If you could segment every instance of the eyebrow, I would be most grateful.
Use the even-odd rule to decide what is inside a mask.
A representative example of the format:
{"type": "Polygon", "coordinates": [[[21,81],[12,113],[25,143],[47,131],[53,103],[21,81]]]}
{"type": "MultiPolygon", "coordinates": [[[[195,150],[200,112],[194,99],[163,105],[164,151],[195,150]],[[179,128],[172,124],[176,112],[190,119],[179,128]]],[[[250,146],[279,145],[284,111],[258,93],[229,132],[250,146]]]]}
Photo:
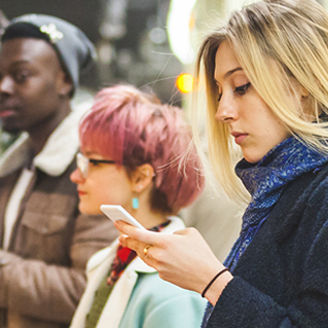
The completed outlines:
{"type": "Polygon", "coordinates": [[[13,67],[19,66],[23,65],[30,64],[30,61],[26,60],[19,60],[14,62],[10,65],[13,67]]]}
{"type": "MultiPolygon", "coordinates": [[[[225,79],[230,76],[237,71],[241,71],[244,70],[240,67],[237,67],[229,71],[224,74],[223,79],[225,79]]],[[[215,79],[213,79],[217,82],[215,83],[220,83],[215,79]]]]}

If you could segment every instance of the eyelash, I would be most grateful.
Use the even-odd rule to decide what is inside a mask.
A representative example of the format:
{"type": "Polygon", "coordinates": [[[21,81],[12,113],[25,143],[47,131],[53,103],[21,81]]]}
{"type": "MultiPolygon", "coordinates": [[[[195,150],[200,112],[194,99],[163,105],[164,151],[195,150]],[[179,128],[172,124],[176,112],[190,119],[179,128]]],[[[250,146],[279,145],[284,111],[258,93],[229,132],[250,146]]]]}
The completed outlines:
{"type": "MultiPolygon", "coordinates": [[[[241,86],[237,87],[234,89],[234,93],[237,93],[239,95],[244,95],[247,91],[251,84],[250,82],[247,83],[241,86]]],[[[222,95],[222,93],[220,93],[217,99],[218,103],[221,99],[222,95]]]]}
{"type": "Polygon", "coordinates": [[[99,166],[100,164],[101,163],[91,161],[89,162],[91,166],[99,166]]]}

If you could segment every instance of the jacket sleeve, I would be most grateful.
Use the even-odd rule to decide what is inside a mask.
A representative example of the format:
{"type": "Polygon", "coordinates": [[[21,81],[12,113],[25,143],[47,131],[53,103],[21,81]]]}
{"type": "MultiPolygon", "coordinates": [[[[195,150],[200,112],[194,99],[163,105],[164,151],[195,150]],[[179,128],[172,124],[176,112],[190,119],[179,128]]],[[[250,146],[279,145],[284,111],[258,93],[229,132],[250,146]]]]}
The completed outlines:
{"type": "Polygon", "coordinates": [[[109,244],[116,236],[116,230],[109,220],[103,219],[98,216],[88,216],[80,215],[76,220],[74,231],[69,251],[71,263],[68,267],[56,265],[48,264],[42,261],[33,259],[25,259],[4,250],[0,250],[0,307],[26,315],[45,320],[57,322],[69,322],[75,310],[84,289],[86,281],[84,272],[86,263],[89,258],[93,253],[109,244]]]}
{"type": "MultiPolygon", "coordinates": [[[[318,198],[314,206],[310,205],[313,209],[312,231],[308,230],[308,234],[313,236],[311,245],[305,253],[301,254],[302,260],[299,269],[302,273],[302,278],[299,287],[292,297],[291,301],[286,308],[276,303],[274,299],[260,291],[239,276],[235,276],[224,290],[215,307],[208,323],[207,327],[247,327],[284,328],[301,327],[316,328],[328,326],[328,239],[328,230],[327,209],[327,196],[323,196],[323,206],[318,205],[318,198]]],[[[309,216],[305,218],[311,220],[309,216]]],[[[287,279],[293,279],[292,276],[287,279]]],[[[269,269],[267,274],[270,275],[269,269]]]]}

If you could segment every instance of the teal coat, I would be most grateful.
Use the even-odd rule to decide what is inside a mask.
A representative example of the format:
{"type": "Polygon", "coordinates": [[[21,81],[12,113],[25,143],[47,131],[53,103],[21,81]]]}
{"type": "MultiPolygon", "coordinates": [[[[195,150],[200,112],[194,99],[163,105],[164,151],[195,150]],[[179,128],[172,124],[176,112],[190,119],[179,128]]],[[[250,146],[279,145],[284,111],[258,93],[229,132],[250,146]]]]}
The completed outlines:
{"type": "MultiPolygon", "coordinates": [[[[115,285],[105,305],[98,322],[97,328],[194,328],[199,328],[206,305],[206,301],[197,293],[185,290],[160,279],[156,270],[147,265],[137,256],[127,267],[115,285]]],[[[94,294],[103,278],[107,275],[112,262],[116,254],[118,243],[116,240],[111,246],[100,251],[93,256],[88,262],[87,271],[88,280],[87,287],[75,313],[71,324],[71,328],[84,328],[86,315],[87,315],[93,302],[94,294]]],[[[170,233],[184,228],[182,221],[176,217],[170,217],[171,223],[159,233],[170,233]]]]}
{"type": "Polygon", "coordinates": [[[187,328],[200,327],[202,315],[203,315],[206,302],[199,294],[182,289],[159,278],[158,273],[144,274],[140,273],[136,284],[119,326],[121,328],[155,328],[170,328],[174,327],[187,328]]]}

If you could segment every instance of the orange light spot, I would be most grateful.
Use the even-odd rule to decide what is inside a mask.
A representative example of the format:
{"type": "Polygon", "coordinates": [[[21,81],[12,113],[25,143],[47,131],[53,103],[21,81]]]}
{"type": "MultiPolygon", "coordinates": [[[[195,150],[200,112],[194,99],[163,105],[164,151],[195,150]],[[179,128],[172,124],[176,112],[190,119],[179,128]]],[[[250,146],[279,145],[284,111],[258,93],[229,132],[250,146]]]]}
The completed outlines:
{"type": "Polygon", "coordinates": [[[178,76],[176,80],[176,85],[178,89],[181,93],[190,93],[193,89],[193,85],[194,79],[192,75],[187,73],[183,73],[178,76]]]}

